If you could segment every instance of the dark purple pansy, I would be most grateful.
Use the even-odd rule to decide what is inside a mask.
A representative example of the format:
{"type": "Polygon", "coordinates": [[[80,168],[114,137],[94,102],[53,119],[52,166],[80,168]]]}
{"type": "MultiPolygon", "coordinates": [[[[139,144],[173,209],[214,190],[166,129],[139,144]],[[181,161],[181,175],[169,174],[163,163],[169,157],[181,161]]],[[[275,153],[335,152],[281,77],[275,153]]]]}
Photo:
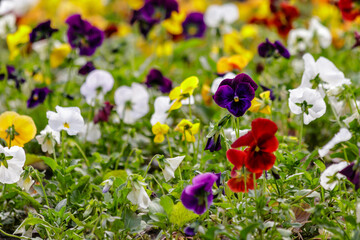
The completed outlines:
{"type": "Polygon", "coordinates": [[[184,229],[184,233],[188,236],[194,236],[195,234],[195,229],[189,226],[184,229]]]}
{"type": "Polygon", "coordinates": [[[145,83],[149,89],[155,85],[158,85],[161,92],[164,93],[168,93],[171,91],[172,87],[172,81],[169,79],[163,76],[163,75],[159,70],[155,69],[151,69],[146,78],[146,82],[145,83]]]}
{"type": "MultiPolygon", "coordinates": [[[[16,88],[19,89],[21,84],[25,83],[25,79],[21,77],[21,74],[15,70],[16,69],[12,66],[8,65],[6,66],[7,76],[8,81],[14,81],[15,83],[16,88]]],[[[5,79],[5,74],[0,74],[0,81],[5,79]]]]}
{"type": "Polygon", "coordinates": [[[272,89],[269,88],[265,86],[260,84],[260,85],[264,92],[265,91],[270,91],[270,98],[273,102],[275,100],[275,96],[272,89]]]}
{"type": "Polygon", "coordinates": [[[33,43],[40,40],[47,39],[51,37],[53,33],[58,31],[58,29],[55,29],[51,27],[51,22],[49,19],[48,21],[41,23],[34,28],[30,34],[30,42],[33,43]]]}
{"type": "Polygon", "coordinates": [[[339,173],[347,177],[347,179],[355,185],[355,189],[358,190],[360,187],[360,172],[358,168],[356,166],[354,170],[355,163],[354,162],[352,163],[343,169],[344,170],[339,171],[339,173]]]}
{"type": "Polygon", "coordinates": [[[81,75],[86,75],[92,71],[96,69],[92,61],[89,61],[79,69],[78,73],[81,75]]]}
{"type": "Polygon", "coordinates": [[[233,115],[237,117],[243,116],[247,110],[251,106],[251,102],[255,96],[255,91],[258,87],[256,83],[246,74],[242,73],[238,75],[233,79],[226,79],[221,82],[218,89],[213,97],[214,100],[220,107],[225,108],[233,115]]]}
{"type": "Polygon", "coordinates": [[[273,43],[271,43],[267,38],[266,41],[260,44],[259,43],[258,50],[259,56],[266,58],[272,57],[273,56],[277,57],[279,55],[283,56],[285,58],[289,59],[290,57],[290,53],[280,41],[276,41],[273,43]]]}
{"type": "Polygon", "coordinates": [[[110,103],[109,102],[105,102],[105,106],[101,108],[97,114],[95,115],[93,120],[95,124],[101,121],[102,122],[108,122],[109,117],[114,106],[110,103]]]}
{"type": "Polygon", "coordinates": [[[29,108],[33,108],[42,103],[45,101],[46,97],[51,91],[46,87],[42,88],[36,88],[33,90],[32,90],[30,98],[27,101],[27,107],[29,108]]]}
{"type": "Polygon", "coordinates": [[[203,14],[199,12],[194,12],[189,14],[188,14],[185,20],[182,24],[183,29],[183,33],[186,39],[193,38],[200,38],[204,36],[206,29],[206,23],[205,25],[203,14]]]}
{"type": "Polygon", "coordinates": [[[204,173],[194,177],[192,181],[192,185],[186,186],[182,193],[181,197],[181,201],[186,208],[194,212],[199,215],[204,213],[211,205],[213,200],[212,187],[218,178],[215,174],[211,173],[204,173]]]}
{"type": "Polygon", "coordinates": [[[172,11],[178,12],[178,4],[176,0],[146,0],[144,5],[141,9],[133,11],[133,15],[131,20],[131,24],[137,22],[139,23],[140,31],[145,38],[148,33],[154,25],[168,18],[170,18],[172,11]]]}
{"type": "Polygon", "coordinates": [[[217,151],[221,150],[222,146],[221,145],[221,135],[217,134],[214,134],[212,137],[208,138],[206,145],[204,150],[209,150],[211,152],[217,151]]]}
{"type": "Polygon", "coordinates": [[[66,22],[69,26],[67,33],[68,41],[72,48],[80,50],[80,55],[90,56],[94,54],[96,50],[102,43],[104,39],[104,35],[103,31],[92,25],[87,21],[82,19],[80,15],[76,14],[69,17],[66,22]]]}
{"type": "Polygon", "coordinates": [[[354,33],[355,42],[353,46],[352,45],[352,49],[357,47],[360,46],[360,35],[356,30],[354,33]]]}

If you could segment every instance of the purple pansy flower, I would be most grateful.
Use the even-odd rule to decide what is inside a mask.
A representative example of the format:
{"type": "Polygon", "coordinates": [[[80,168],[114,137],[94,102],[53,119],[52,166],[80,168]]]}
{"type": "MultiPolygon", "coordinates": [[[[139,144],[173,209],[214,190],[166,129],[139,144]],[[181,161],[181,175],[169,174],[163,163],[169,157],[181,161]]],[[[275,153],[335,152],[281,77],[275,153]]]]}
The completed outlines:
{"type": "Polygon", "coordinates": [[[207,210],[212,203],[213,200],[212,187],[218,178],[215,174],[211,173],[204,173],[194,177],[192,181],[192,185],[186,186],[182,193],[181,197],[181,201],[186,208],[193,211],[197,214],[201,215],[207,210]]]}
{"type": "Polygon", "coordinates": [[[92,71],[96,69],[92,61],[89,61],[79,69],[78,73],[81,75],[86,75],[92,71]]]}
{"type": "Polygon", "coordinates": [[[222,149],[221,142],[221,135],[217,134],[214,134],[212,137],[208,138],[206,145],[204,150],[209,150],[211,152],[218,151],[222,149]]]}
{"type": "Polygon", "coordinates": [[[193,38],[199,38],[203,37],[206,29],[206,23],[205,25],[203,14],[199,12],[194,12],[189,14],[188,14],[185,20],[182,24],[183,29],[183,33],[186,39],[193,38]]]}
{"type": "Polygon", "coordinates": [[[357,47],[360,46],[360,36],[359,32],[355,31],[354,34],[355,42],[353,46],[352,45],[352,49],[357,47]]]}
{"type": "Polygon", "coordinates": [[[29,108],[33,108],[42,103],[45,101],[46,97],[51,91],[46,87],[42,88],[36,88],[33,90],[32,90],[30,98],[27,101],[27,107],[29,108]]]}
{"type": "Polygon", "coordinates": [[[196,232],[195,234],[195,228],[188,226],[186,228],[185,226],[184,233],[188,236],[195,236],[196,232]]]}
{"type": "Polygon", "coordinates": [[[233,79],[226,79],[221,82],[218,89],[213,97],[214,100],[220,107],[225,108],[233,115],[237,117],[243,116],[247,110],[251,106],[251,102],[255,96],[255,91],[258,87],[256,83],[246,74],[242,73],[238,75],[233,79]]]}
{"type": "Polygon", "coordinates": [[[97,114],[95,115],[93,120],[95,124],[101,121],[102,122],[108,122],[109,117],[114,106],[110,103],[109,102],[105,102],[105,106],[101,108],[97,114]]]}
{"type": "Polygon", "coordinates": [[[344,168],[343,170],[339,171],[339,173],[347,177],[347,179],[355,185],[355,189],[358,190],[360,187],[360,172],[358,168],[356,166],[354,170],[355,163],[354,162],[344,168]]]}
{"type": "Polygon", "coordinates": [[[159,70],[155,69],[151,69],[146,78],[146,82],[145,83],[149,89],[155,85],[158,85],[161,92],[164,93],[168,93],[171,91],[172,87],[172,81],[169,79],[163,76],[163,75],[159,70]]]}
{"type": "MultiPolygon", "coordinates": [[[[7,65],[6,67],[7,75],[7,79],[15,82],[15,85],[17,89],[20,89],[20,85],[24,83],[25,83],[25,79],[20,76],[20,72],[19,74],[15,69],[14,66],[7,65]]],[[[0,81],[5,79],[5,74],[0,74],[0,81]]]]}
{"type": "Polygon", "coordinates": [[[276,41],[273,43],[271,43],[267,38],[266,41],[258,45],[258,52],[260,56],[264,58],[268,58],[274,56],[276,57],[276,53],[279,55],[283,56],[285,58],[289,59],[290,57],[290,53],[280,41],[276,41]]]}
{"type": "Polygon", "coordinates": [[[141,9],[133,11],[133,15],[131,20],[131,24],[136,23],[134,22],[139,22],[140,31],[145,38],[148,33],[154,25],[170,17],[173,10],[178,12],[178,4],[176,0],[146,0],[144,5],[141,9]]]}
{"type": "Polygon", "coordinates": [[[82,19],[80,15],[76,14],[69,17],[66,22],[69,26],[67,33],[68,41],[73,49],[78,48],[80,51],[80,55],[90,56],[94,54],[96,49],[101,45],[104,39],[104,35],[103,31],[92,25],[87,21],[82,19]]]}
{"type": "Polygon", "coordinates": [[[58,29],[55,29],[51,27],[51,21],[49,20],[39,24],[34,28],[30,34],[30,42],[33,43],[40,40],[47,39],[51,37],[53,33],[58,31],[58,29]]]}

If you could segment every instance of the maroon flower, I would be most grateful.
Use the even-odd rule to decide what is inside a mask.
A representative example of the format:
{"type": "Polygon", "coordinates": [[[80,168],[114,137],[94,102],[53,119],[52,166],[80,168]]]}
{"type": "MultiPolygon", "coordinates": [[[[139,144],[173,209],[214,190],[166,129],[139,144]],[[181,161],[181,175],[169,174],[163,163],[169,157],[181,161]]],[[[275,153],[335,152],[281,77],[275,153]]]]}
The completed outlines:
{"type": "Polygon", "coordinates": [[[99,111],[95,116],[93,120],[95,124],[101,121],[102,122],[108,122],[109,117],[114,106],[115,105],[110,104],[109,102],[105,102],[105,106],[100,109],[99,111]]]}
{"type": "Polygon", "coordinates": [[[158,85],[161,92],[164,93],[168,93],[171,91],[172,87],[172,81],[169,79],[163,76],[163,75],[159,70],[155,69],[151,69],[146,78],[146,82],[145,83],[149,89],[155,85],[158,85]]]}
{"type": "Polygon", "coordinates": [[[53,33],[58,31],[58,29],[53,29],[51,26],[51,22],[49,19],[48,21],[41,23],[34,28],[30,34],[30,42],[33,43],[40,40],[47,39],[51,37],[53,33]]]}

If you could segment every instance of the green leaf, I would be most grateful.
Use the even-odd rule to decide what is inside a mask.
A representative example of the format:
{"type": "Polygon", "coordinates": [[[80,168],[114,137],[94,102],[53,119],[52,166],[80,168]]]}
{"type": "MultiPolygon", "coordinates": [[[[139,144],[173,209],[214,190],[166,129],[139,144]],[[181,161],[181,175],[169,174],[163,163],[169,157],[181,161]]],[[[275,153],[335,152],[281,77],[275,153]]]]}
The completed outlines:
{"type": "Polygon", "coordinates": [[[322,172],[326,169],[326,167],[324,163],[320,160],[315,160],[314,162],[319,168],[322,172]]]}
{"type": "Polygon", "coordinates": [[[169,196],[165,195],[160,198],[160,204],[164,209],[168,216],[170,216],[173,209],[174,204],[172,200],[169,196]]]}
{"type": "Polygon", "coordinates": [[[198,215],[189,210],[185,208],[181,202],[178,202],[177,204],[173,206],[173,209],[170,218],[170,222],[177,225],[181,228],[183,226],[187,223],[199,217],[198,215]]]}
{"type": "Polygon", "coordinates": [[[27,166],[37,162],[41,162],[42,159],[43,158],[33,154],[26,154],[26,160],[25,165],[27,166]]]}
{"type": "Polygon", "coordinates": [[[65,199],[64,199],[57,204],[55,208],[55,211],[59,212],[63,207],[66,207],[67,201],[66,197],[65,199]]]}
{"type": "Polygon", "coordinates": [[[14,190],[25,199],[30,202],[33,207],[37,210],[38,210],[43,206],[31,196],[27,193],[23,191],[21,191],[15,188],[12,189],[14,190]]]}
{"type": "Polygon", "coordinates": [[[58,170],[58,165],[56,161],[52,158],[44,156],[41,156],[40,159],[42,159],[46,165],[48,165],[54,172],[57,168],[58,170]]]}

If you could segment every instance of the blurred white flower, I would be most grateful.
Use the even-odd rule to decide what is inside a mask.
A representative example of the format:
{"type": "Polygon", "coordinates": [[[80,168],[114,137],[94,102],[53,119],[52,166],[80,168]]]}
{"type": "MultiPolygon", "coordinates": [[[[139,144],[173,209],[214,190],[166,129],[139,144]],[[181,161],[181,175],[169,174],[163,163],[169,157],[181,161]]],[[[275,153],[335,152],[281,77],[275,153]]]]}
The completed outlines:
{"type": "Polygon", "coordinates": [[[309,47],[312,45],[312,36],[313,38],[312,32],[308,30],[303,28],[298,28],[300,29],[294,29],[289,32],[287,45],[288,43],[288,49],[291,55],[294,55],[299,52],[303,52],[309,47]]]}
{"type": "Polygon", "coordinates": [[[230,72],[226,74],[222,77],[219,77],[214,80],[211,86],[211,91],[214,95],[216,93],[217,89],[218,89],[221,82],[226,79],[234,79],[236,76],[237,75],[231,72],[230,72]]]}
{"type": "Polygon", "coordinates": [[[79,137],[86,140],[87,141],[92,143],[96,143],[101,137],[101,133],[100,126],[99,124],[95,124],[92,122],[88,122],[90,123],[86,123],[84,128],[83,128],[81,132],[79,132],[79,137]]]}
{"type": "Polygon", "coordinates": [[[132,188],[131,192],[127,195],[127,199],[135,205],[137,205],[142,209],[146,209],[148,208],[151,201],[144,188],[143,183],[137,181],[133,181],[131,184],[132,188]]]}
{"type": "Polygon", "coordinates": [[[321,24],[317,18],[313,17],[310,21],[309,30],[311,32],[313,36],[317,37],[318,40],[321,47],[322,48],[326,48],[330,46],[332,42],[332,37],[331,33],[328,28],[321,24]]]}
{"type": "Polygon", "coordinates": [[[204,20],[206,25],[209,27],[215,28],[220,26],[223,23],[227,25],[228,25],[236,21],[239,17],[239,12],[238,8],[235,4],[229,3],[228,4],[218,5],[210,5],[207,9],[204,15],[204,20]]]}
{"type": "Polygon", "coordinates": [[[2,147],[0,144],[0,182],[4,184],[10,184],[18,182],[20,180],[20,176],[23,170],[23,165],[24,167],[26,157],[23,148],[16,146],[11,147],[10,149],[6,147],[2,147]]]}
{"type": "Polygon", "coordinates": [[[84,120],[78,107],[64,107],[56,106],[56,112],[50,111],[48,111],[46,115],[49,120],[49,126],[54,130],[60,132],[61,130],[65,130],[69,135],[75,135],[82,131],[85,125],[84,124],[84,120]]]}
{"type": "Polygon", "coordinates": [[[47,125],[44,130],[43,130],[39,133],[41,134],[36,136],[36,139],[41,146],[42,151],[51,154],[55,151],[54,150],[55,143],[60,143],[60,132],[54,130],[48,125],[47,125]]]}
{"type": "MultiPolygon", "coordinates": [[[[232,142],[236,141],[237,139],[236,135],[236,131],[231,128],[226,128],[228,129],[224,129],[224,133],[226,138],[232,142]]],[[[248,133],[251,129],[244,129],[239,131],[239,137],[241,137],[248,133]]]]}
{"type": "Polygon", "coordinates": [[[18,186],[23,190],[24,190],[29,193],[29,191],[31,187],[35,182],[31,177],[29,174],[24,180],[24,178],[20,178],[20,179],[17,183],[18,186]]]}
{"type": "Polygon", "coordinates": [[[44,40],[37,41],[31,44],[32,49],[39,55],[40,60],[45,61],[48,54],[48,47],[49,43],[48,39],[42,39],[44,40]]]}
{"type": "Polygon", "coordinates": [[[160,96],[156,98],[154,102],[154,112],[150,119],[151,125],[155,125],[158,122],[162,123],[160,124],[165,124],[168,115],[168,111],[172,105],[168,96],[160,96]]]}
{"type": "Polygon", "coordinates": [[[308,124],[312,121],[324,115],[326,111],[326,105],[320,93],[314,89],[306,88],[299,88],[301,87],[295,89],[289,90],[290,93],[288,101],[289,103],[289,107],[292,113],[297,114],[303,114],[304,120],[304,124],[308,124]]]}
{"type": "MultiPolygon", "coordinates": [[[[9,32],[10,33],[11,33],[15,31],[16,27],[16,16],[13,14],[7,14],[7,15],[0,17],[0,38],[5,38],[9,32]]],[[[0,5],[3,4],[2,2],[0,5]]]]}
{"type": "Polygon", "coordinates": [[[116,110],[119,116],[124,122],[128,124],[132,124],[136,122],[140,118],[144,116],[149,112],[149,108],[148,104],[149,100],[149,95],[145,87],[138,83],[132,83],[131,87],[125,86],[119,87],[115,92],[114,100],[117,106],[116,110]]]}
{"type": "Polygon", "coordinates": [[[163,170],[164,177],[166,182],[168,182],[170,179],[175,177],[175,174],[174,174],[176,170],[179,166],[185,157],[186,156],[177,156],[179,157],[170,158],[166,158],[165,161],[165,167],[163,170]]]}
{"type": "Polygon", "coordinates": [[[341,128],[338,133],[336,133],[334,137],[324,146],[318,151],[320,156],[323,157],[337,144],[341,142],[347,141],[351,139],[352,135],[350,131],[346,128],[341,128]]]}
{"type": "Polygon", "coordinates": [[[338,183],[338,180],[346,178],[344,175],[337,173],[340,171],[344,169],[348,164],[348,163],[344,161],[339,163],[330,165],[329,167],[324,170],[320,177],[320,183],[323,188],[327,190],[333,190],[338,183]]]}
{"type": "Polygon", "coordinates": [[[86,98],[86,102],[90,105],[93,106],[95,105],[95,101],[98,100],[101,105],[103,101],[105,94],[110,91],[113,87],[114,83],[114,79],[110,73],[106,71],[102,70],[92,70],[86,78],[86,80],[80,89],[81,94],[86,98]]]}

